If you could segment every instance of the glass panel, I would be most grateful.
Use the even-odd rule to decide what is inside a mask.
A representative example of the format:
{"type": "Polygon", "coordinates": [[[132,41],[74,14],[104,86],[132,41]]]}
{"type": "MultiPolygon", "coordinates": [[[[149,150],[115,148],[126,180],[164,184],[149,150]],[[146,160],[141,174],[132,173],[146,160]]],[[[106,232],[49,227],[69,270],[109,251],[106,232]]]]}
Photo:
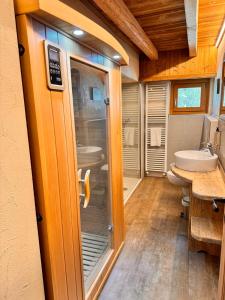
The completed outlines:
{"type": "Polygon", "coordinates": [[[225,106],[225,84],[223,87],[223,106],[225,106]]]}
{"type": "Polygon", "coordinates": [[[189,87],[187,88],[178,88],[177,107],[180,108],[201,107],[201,87],[189,87]]]}
{"type": "Polygon", "coordinates": [[[126,202],[133,191],[137,185],[139,181],[141,176],[140,163],[141,158],[140,143],[140,106],[139,87],[139,83],[122,83],[122,118],[123,146],[123,188],[124,202],[126,202]]]}
{"type": "MultiPolygon", "coordinates": [[[[82,171],[81,177],[84,178],[87,170],[90,170],[90,201],[87,207],[84,209],[84,196],[81,196],[80,201],[81,230],[82,238],[83,265],[85,288],[87,291],[100,270],[111,247],[111,234],[108,227],[111,223],[111,206],[109,176],[109,168],[108,164],[109,158],[108,153],[107,110],[104,101],[107,96],[107,74],[103,71],[71,59],[71,73],[72,91],[75,126],[78,169],[82,171]]],[[[83,186],[82,190],[83,194],[85,190],[83,186]]],[[[84,182],[79,184],[84,186],[84,182]]]]}

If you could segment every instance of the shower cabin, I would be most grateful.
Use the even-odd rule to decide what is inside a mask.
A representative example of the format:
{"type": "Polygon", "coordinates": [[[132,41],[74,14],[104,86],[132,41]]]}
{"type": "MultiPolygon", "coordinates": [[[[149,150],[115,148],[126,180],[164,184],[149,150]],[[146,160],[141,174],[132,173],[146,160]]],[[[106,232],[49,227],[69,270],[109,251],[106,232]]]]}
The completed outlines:
{"type": "Polygon", "coordinates": [[[140,101],[143,97],[142,93],[143,89],[142,85],[137,82],[123,82],[122,87],[122,120],[123,150],[123,165],[124,199],[124,203],[126,203],[131,195],[134,191],[140,182],[143,175],[143,156],[142,152],[143,146],[143,113],[143,101],[140,101]]]}
{"type": "Polygon", "coordinates": [[[121,107],[121,80],[120,65],[128,64],[128,56],[118,41],[105,30],[70,7],[57,0],[52,1],[42,0],[23,1],[17,0],[15,4],[19,45],[21,56],[21,66],[30,146],[36,205],[45,289],[47,299],[63,300],[70,299],[94,299],[100,290],[123,245],[124,235],[122,175],[121,158],[122,154],[121,107]],[[74,28],[82,29],[85,33],[81,45],[72,35],[74,28]],[[117,63],[110,59],[116,51],[122,57],[117,63]]]}

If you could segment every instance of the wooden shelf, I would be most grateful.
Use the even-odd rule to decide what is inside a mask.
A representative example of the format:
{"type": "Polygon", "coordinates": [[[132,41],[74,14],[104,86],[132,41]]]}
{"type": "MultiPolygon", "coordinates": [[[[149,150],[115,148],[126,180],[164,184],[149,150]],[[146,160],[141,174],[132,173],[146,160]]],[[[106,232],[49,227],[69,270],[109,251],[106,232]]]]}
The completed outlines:
{"type": "Polygon", "coordinates": [[[214,198],[224,198],[225,196],[225,184],[222,173],[222,167],[219,165],[216,170],[208,172],[195,172],[187,171],[177,168],[174,163],[171,168],[172,172],[178,177],[183,179],[188,182],[192,183],[192,192],[193,196],[199,199],[210,200],[214,198]]]}
{"type": "Polygon", "coordinates": [[[223,226],[222,222],[211,218],[197,217],[191,217],[191,236],[195,239],[199,241],[208,243],[221,245],[222,239],[222,234],[223,226]]]}

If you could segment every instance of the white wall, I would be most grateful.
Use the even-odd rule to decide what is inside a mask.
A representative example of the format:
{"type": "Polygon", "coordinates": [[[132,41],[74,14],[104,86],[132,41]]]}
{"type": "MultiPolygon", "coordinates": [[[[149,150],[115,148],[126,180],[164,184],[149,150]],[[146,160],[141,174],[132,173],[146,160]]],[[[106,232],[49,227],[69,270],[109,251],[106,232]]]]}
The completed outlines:
{"type": "MultiPolygon", "coordinates": [[[[214,90],[213,107],[214,108],[213,113],[217,115],[221,114],[220,113],[220,106],[222,90],[222,75],[223,61],[225,53],[225,34],[218,49],[218,66],[217,77],[215,78],[220,78],[221,80],[221,86],[220,93],[218,94],[216,93],[216,89],[214,90]]],[[[223,115],[219,121],[219,126],[221,133],[220,143],[219,156],[221,162],[225,170],[225,116],[223,115]]]]}
{"type": "Polygon", "coordinates": [[[0,35],[0,146],[0,242],[0,300],[40,300],[44,299],[42,276],[36,220],[35,215],[34,199],[31,172],[25,115],[17,44],[13,0],[0,1],[0,18],[1,22],[0,35]]]}
{"type": "Polygon", "coordinates": [[[200,146],[204,119],[204,115],[169,115],[168,126],[168,145],[167,160],[167,164],[168,170],[171,163],[174,162],[174,154],[176,151],[193,149],[194,150],[198,150],[200,146]]]}
{"type": "Polygon", "coordinates": [[[217,66],[217,75],[214,82],[213,100],[212,107],[212,114],[218,116],[219,116],[220,112],[221,90],[222,92],[222,74],[223,60],[225,52],[225,35],[224,35],[222,40],[218,49],[217,66]],[[217,92],[217,79],[220,79],[220,89],[218,95],[217,92]]]}

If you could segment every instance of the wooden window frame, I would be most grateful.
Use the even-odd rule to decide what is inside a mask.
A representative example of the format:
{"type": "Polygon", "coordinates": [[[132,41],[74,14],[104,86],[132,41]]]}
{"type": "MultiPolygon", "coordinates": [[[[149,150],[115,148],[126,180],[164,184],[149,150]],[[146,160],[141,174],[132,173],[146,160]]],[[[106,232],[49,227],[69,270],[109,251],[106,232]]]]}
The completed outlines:
{"type": "Polygon", "coordinates": [[[225,90],[225,54],[224,57],[222,70],[221,83],[221,93],[220,108],[220,114],[225,114],[225,105],[223,105],[223,102],[225,90]]]}
{"type": "Polygon", "coordinates": [[[182,81],[184,80],[177,81],[173,81],[171,87],[171,93],[170,112],[172,114],[197,114],[206,113],[208,112],[209,94],[209,80],[207,79],[198,79],[194,80],[188,80],[182,81]],[[190,107],[184,108],[185,107],[178,108],[176,105],[176,101],[179,87],[180,88],[186,88],[189,87],[201,87],[201,103],[200,107],[190,107]]]}

